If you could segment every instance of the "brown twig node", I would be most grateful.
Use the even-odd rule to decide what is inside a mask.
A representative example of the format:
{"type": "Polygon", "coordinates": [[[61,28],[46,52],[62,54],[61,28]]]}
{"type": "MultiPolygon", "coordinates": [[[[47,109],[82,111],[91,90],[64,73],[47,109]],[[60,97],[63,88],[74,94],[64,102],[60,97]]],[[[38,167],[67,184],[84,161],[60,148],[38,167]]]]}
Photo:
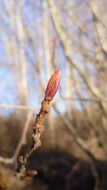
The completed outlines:
{"type": "Polygon", "coordinates": [[[55,95],[58,89],[60,83],[61,73],[61,72],[57,70],[51,77],[48,83],[45,93],[45,97],[41,104],[41,108],[39,113],[36,117],[36,119],[33,126],[32,142],[31,146],[28,150],[24,156],[20,156],[19,158],[20,168],[18,173],[17,174],[17,175],[19,179],[23,179],[27,177],[32,177],[36,175],[37,175],[37,171],[33,170],[28,170],[27,172],[26,167],[27,161],[33,152],[40,146],[41,146],[41,142],[40,137],[44,130],[43,121],[43,120],[46,115],[46,114],[50,112],[50,108],[49,105],[51,101],[55,95]]]}

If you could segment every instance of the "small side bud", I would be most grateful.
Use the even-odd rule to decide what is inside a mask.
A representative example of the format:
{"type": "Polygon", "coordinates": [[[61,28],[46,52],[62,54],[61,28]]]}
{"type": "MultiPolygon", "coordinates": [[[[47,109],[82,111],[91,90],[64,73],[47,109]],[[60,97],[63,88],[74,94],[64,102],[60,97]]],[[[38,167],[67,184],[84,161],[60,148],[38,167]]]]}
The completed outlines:
{"type": "Polygon", "coordinates": [[[47,85],[47,87],[45,93],[45,99],[50,99],[50,102],[52,100],[56,93],[59,87],[61,77],[61,73],[58,69],[57,71],[55,71],[53,75],[51,77],[47,85]]]}
{"type": "Polygon", "coordinates": [[[33,170],[28,170],[26,174],[27,177],[35,177],[33,176],[37,175],[37,171],[33,170]]]}

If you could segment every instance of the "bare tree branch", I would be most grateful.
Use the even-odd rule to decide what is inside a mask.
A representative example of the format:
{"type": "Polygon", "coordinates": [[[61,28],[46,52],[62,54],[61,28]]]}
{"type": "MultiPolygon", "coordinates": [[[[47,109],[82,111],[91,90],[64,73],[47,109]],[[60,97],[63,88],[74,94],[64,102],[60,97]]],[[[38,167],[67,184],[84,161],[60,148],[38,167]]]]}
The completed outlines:
{"type": "Polygon", "coordinates": [[[29,127],[30,122],[32,117],[33,111],[32,109],[29,113],[24,127],[22,133],[20,140],[17,146],[13,156],[14,161],[17,162],[17,158],[22,147],[24,145],[27,143],[27,139],[25,138],[27,138],[27,134],[29,127]]]}
{"type": "Polygon", "coordinates": [[[0,104],[0,108],[5,108],[14,109],[27,110],[33,110],[41,108],[40,107],[39,105],[34,107],[27,106],[23,105],[12,105],[4,104],[0,104]]]}
{"type": "Polygon", "coordinates": [[[48,0],[48,2],[49,6],[52,19],[53,22],[57,33],[60,40],[64,49],[65,55],[67,59],[73,68],[74,67],[76,69],[84,81],[86,85],[94,96],[99,99],[101,105],[103,109],[107,116],[107,104],[103,102],[102,103],[102,99],[107,99],[105,98],[104,98],[100,92],[95,86],[92,81],[88,78],[87,77],[86,75],[82,70],[80,66],[77,62],[72,60],[71,57],[70,42],[68,38],[67,37],[64,26],[62,20],[62,19],[58,10],[56,6],[54,5],[54,1],[52,0],[48,0]]]}

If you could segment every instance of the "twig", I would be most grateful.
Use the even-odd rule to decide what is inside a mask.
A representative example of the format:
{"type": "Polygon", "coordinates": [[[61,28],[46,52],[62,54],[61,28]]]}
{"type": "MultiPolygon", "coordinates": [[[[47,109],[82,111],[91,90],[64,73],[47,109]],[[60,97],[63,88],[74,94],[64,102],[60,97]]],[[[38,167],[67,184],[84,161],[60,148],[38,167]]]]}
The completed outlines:
{"type": "Polygon", "coordinates": [[[0,108],[10,108],[17,109],[28,110],[32,110],[40,108],[40,106],[39,105],[34,107],[27,106],[21,105],[12,105],[4,104],[0,104],[0,108]]]}
{"type": "Polygon", "coordinates": [[[93,190],[99,190],[100,188],[100,181],[99,174],[97,170],[97,168],[95,163],[91,158],[90,160],[91,170],[93,175],[95,179],[95,186],[93,190]]]}
{"type": "Polygon", "coordinates": [[[75,172],[76,173],[77,172],[80,166],[81,162],[81,160],[80,160],[76,162],[72,168],[69,174],[67,174],[66,179],[67,183],[66,181],[66,190],[69,190],[70,188],[71,179],[75,172]]]}
{"type": "Polygon", "coordinates": [[[22,134],[22,135],[18,144],[14,153],[12,157],[8,158],[7,158],[0,156],[0,162],[4,164],[18,164],[16,163],[17,159],[17,158],[22,146],[25,144],[26,144],[26,140],[27,132],[29,127],[29,123],[30,123],[33,111],[34,110],[31,110],[28,115],[27,120],[24,127],[22,134]]]}
{"type": "MultiPolygon", "coordinates": [[[[64,100],[77,101],[81,101],[90,102],[94,102],[99,103],[99,100],[98,99],[86,98],[77,98],[73,97],[75,98],[69,97],[65,97],[61,96],[62,99],[64,100]]],[[[102,100],[105,101],[107,100],[102,100]]]]}
{"type": "Polygon", "coordinates": [[[31,119],[33,112],[33,110],[29,112],[26,123],[25,124],[22,134],[22,135],[18,144],[15,151],[13,156],[14,162],[16,162],[18,155],[22,146],[26,144],[26,139],[27,133],[31,119]]]}
{"type": "Polygon", "coordinates": [[[56,71],[52,76],[49,81],[45,92],[45,97],[41,104],[41,108],[39,113],[36,117],[36,119],[33,126],[32,143],[30,147],[24,156],[20,156],[19,159],[20,168],[18,173],[17,174],[17,175],[19,179],[23,179],[27,177],[28,176],[34,177],[37,173],[38,172],[34,170],[30,170],[26,171],[26,165],[29,158],[34,151],[40,146],[41,146],[41,141],[40,139],[41,135],[43,132],[44,131],[43,120],[46,115],[46,114],[50,112],[50,108],[49,105],[51,101],[55,95],[58,89],[60,81],[61,75],[62,74],[58,71],[56,71]]]}
{"type": "MultiPolygon", "coordinates": [[[[41,105],[41,109],[39,113],[36,117],[36,118],[33,128],[33,134],[32,136],[33,138],[31,147],[30,147],[24,156],[20,156],[19,158],[20,166],[20,170],[18,174],[18,176],[21,180],[22,179],[28,175],[28,173],[26,171],[26,165],[27,161],[33,152],[40,146],[41,146],[41,142],[40,137],[44,130],[44,127],[42,123],[45,116],[50,110],[49,105],[50,101],[46,99],[45,101],[44,99],[41,105]]],[[[36,175],[37,173],[35,170],[33,174],[36,175]]]]}
{"type": "Polygon", "coordinates": [[[6,164],[13,164],[13,158],[5,158],[1,156],[0,157],[0,162],[6,164]]]}

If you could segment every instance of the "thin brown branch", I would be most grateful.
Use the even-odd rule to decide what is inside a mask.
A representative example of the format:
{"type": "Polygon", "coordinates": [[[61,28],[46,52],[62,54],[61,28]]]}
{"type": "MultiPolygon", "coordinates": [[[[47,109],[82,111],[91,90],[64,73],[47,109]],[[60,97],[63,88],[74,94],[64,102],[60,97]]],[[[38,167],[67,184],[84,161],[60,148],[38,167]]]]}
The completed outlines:
{"type": "Polygon", "coordinates": [[[32,143],[30,147],[27,152],[26,152],[24,156],[20,156],[19,158],[19,162],[20,166],[19,171],[17,174],[17,177],[18,175],[19,179],[23,179],[27,177],[27,176],[31,176],[31,177],[37,174],[37,171],[33,170],[30,170],[26,171],[26,165],[29,158],[34,151],[40,146],[41,146],[41,141],[40,139],[41,135],[43,132],[44,131],[43,120],[46,115],[46,114],[50,112],[50,108],[49,105],[51,101],[55,95],[59,87],[61,76],[61,72],[57,70],[51,77],[46,88],[45,93],[45,97],[41,104],[41,108],[39,113],[36,117],[36,119],[33,126],[32,143]]]}
{"type": "MultiPolygon", "coordinates": [[[[49,106],[50,100],[48,99],[44,99],[41,105],[41,109],[39,113],[36,117],[36,118],[35,122],[33,126],[33,130],[32,139],[33,137],[32,143],[30,147],[24,156],[20,156],[19,159],[20,166],[19,173],[17,175],[20,179],[24,179],[27,175],[28,176],[29,171],[26,171],[26,165],[29,158],[34,151],[40,146],[41,146],[41,142],[40,137],[44,130],[44,127],[42,123],[44,118],[46,115],[50,110],[49,106]]],[[[35,175],[38,173],[35,171],[30,173],[33,175],[35,175]]]]}

